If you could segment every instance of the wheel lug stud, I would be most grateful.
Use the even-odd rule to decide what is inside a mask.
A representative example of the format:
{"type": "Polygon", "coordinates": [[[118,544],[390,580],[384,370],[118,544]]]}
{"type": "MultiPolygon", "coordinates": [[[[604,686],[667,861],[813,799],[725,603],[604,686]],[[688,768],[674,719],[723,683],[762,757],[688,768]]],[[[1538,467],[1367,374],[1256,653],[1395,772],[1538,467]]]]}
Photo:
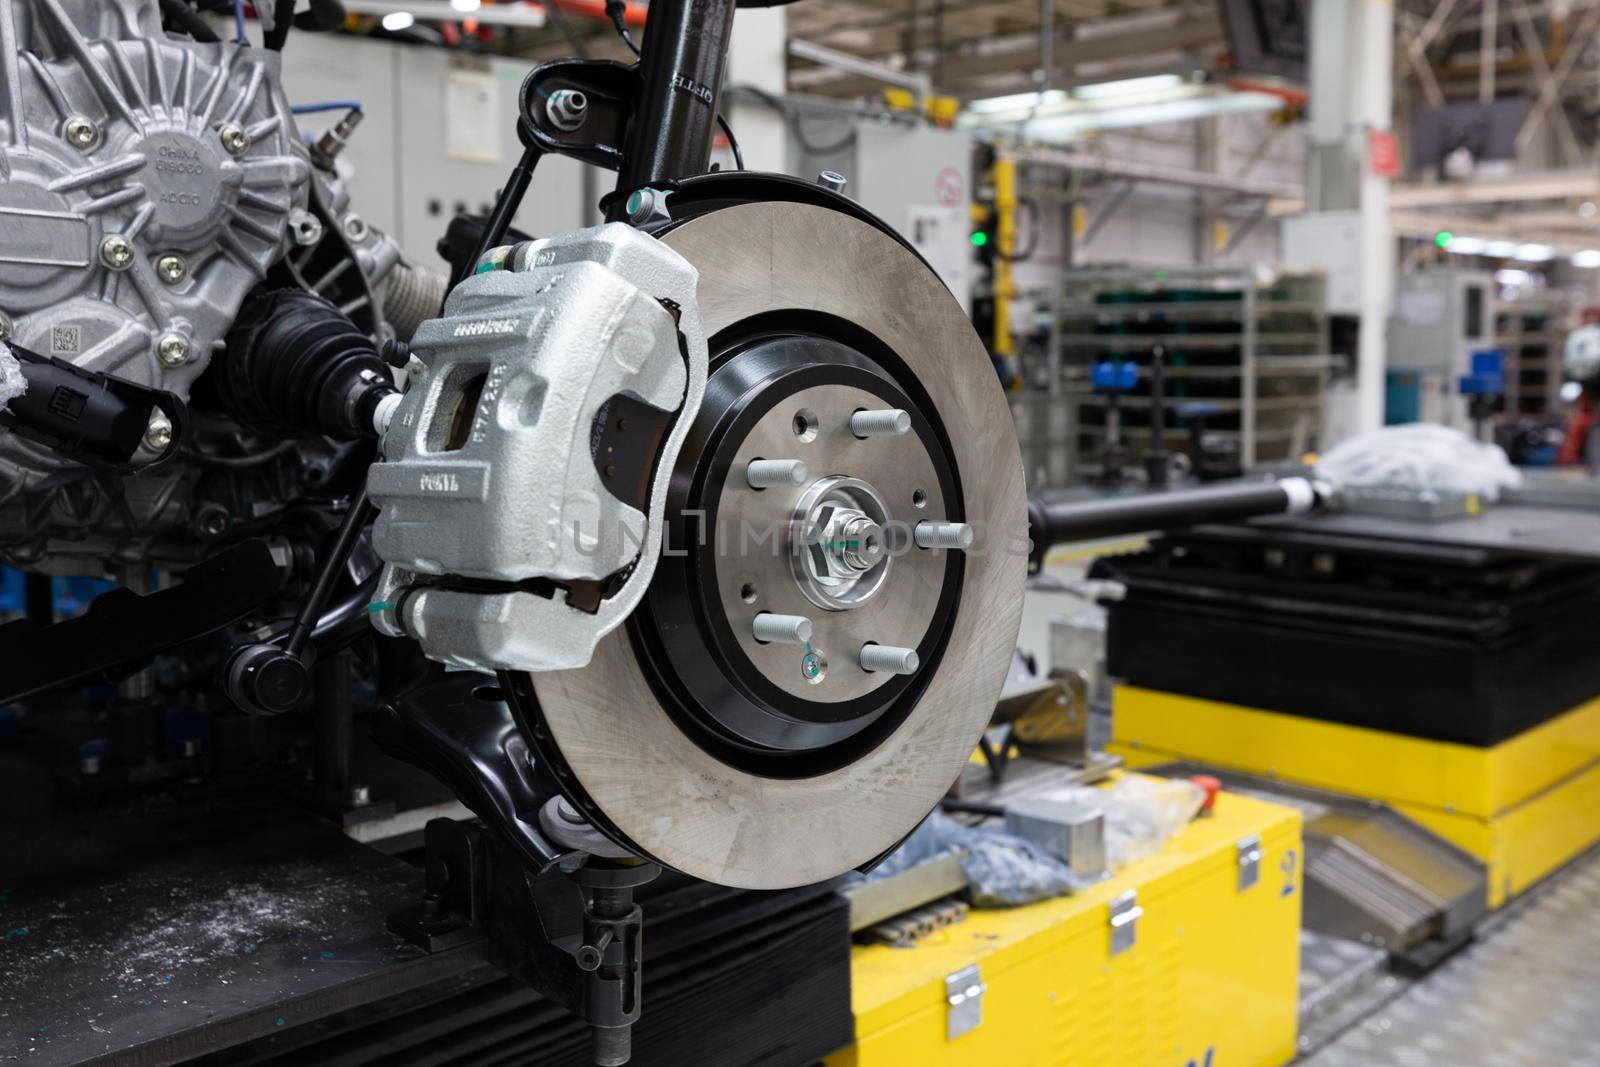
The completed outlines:
{"type": "Polygon", "coordinates": [[[919,657],[914,649],[869,643],[862,646],[858,658],[859,664],[864,671],[890,673],[908,675],[916,672],[919,667],[919,657]]]}
{"type": "Polygon", "coordinates": [[[898,436],[908,433],[911,428],[911,418],[904,409],[880,409],[878,410],[858,410],[850,416],[850,429],[856,438],[864,438],[898,436]]]}
{"type": "Polygon", "coordinates": [[[802,460],[779,460],[757,459],[749,464],[746,471],[746,481],[749,486],[756,489],[779,488],[794,488],[805,484],[808,478],[807,468],[802,460]]]}
{"type": "Polygon", "coordinates": [[[811,622],[807,617],[763,612],[756,615],[753,620],[752,631],[756,640],[765,643],[775,643],[803,645],[809,643],[813,631],[811,622]]]}
{"type": "Polygon", "coordinates": [[[970,524],[946,522],[921,522],[914,529],[914,540],[918,547],[925,549],[956,549],[965,550],[972,546],[974,539],[974,532],[970,524]]]}

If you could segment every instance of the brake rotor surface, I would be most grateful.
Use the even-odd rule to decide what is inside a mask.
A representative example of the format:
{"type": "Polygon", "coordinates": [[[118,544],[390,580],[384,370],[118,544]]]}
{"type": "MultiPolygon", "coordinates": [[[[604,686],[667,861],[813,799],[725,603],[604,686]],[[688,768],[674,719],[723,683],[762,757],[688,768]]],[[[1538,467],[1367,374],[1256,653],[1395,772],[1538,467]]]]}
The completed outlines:
{"type": "Polygon", "coordinates": [[[1027,549],[1023,471],[1012,419],[986,353],[958,303],[926,265],[890,235],[842,213],[806,204],[764,201],[721,208],[676,225],[662,239],[699,269],[698,298],[714,361],[705,404],[680,458],[668,511],[677,516],[649,597],[628,628],[603,638],[588,668],[532,675],[541,721],[579,805],[650,858],[699,878],[736,887],[769,889],[814,883],[871,861],[896,844],[939,802],[986,728],[1012,656],[1021,616],[1027,549]],[[753,460],[800,461],[805,476],[757,489],[746,478],[753,460]],[[754,628],[758,617],[808,620],[805,638],[760,640],[754,628]],[[858,411],[908,414],[894,429],[863,437],[852,429],[858,411]],[[937,547],[939,525],[968,524],[977,539],[969,550],[937,547]],[[869,643],[901,650],[900,668],[867,670],[861,649],[869,643]]]}

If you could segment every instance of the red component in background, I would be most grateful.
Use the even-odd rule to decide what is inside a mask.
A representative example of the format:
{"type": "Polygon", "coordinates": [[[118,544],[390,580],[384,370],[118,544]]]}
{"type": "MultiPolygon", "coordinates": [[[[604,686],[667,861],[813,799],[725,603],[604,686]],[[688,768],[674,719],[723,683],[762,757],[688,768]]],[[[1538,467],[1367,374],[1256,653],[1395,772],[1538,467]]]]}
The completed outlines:
{"type": "Polygon", "coordinates": [[[955,167],[946,166],[937,173],[934,182],[936,194],[941,205],[945,207],[958,207],[965,197],[965,179],[955,167]]]}
{"type": "Polygon", "coordinates": [[[1198,786],[1206,793],[1200,809],[1201,813],[1207,813],[1214,809],[1216,799],[1222,788],[1222,782],[1217,778],[1210,775],[1194,775],[1189,779],[1192,783],[1198,786]]]}
{"type": "Polygon", "coordinates": [[[1369,168],[1374,176],[1392,180],[1400,175],[1400,159],[1398,141],[1392,132],[1388,131],[1373,130],[1368,132],[1368,158],[1369,168]]]}

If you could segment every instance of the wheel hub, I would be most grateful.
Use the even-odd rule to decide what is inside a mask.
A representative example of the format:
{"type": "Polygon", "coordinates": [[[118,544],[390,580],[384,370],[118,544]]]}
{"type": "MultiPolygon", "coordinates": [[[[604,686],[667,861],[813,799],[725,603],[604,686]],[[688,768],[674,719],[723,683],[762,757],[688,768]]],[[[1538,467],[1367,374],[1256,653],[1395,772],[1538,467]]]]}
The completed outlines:
{"type": "Polygon", "coordinates": [[[888,504],[869,484],[854,478],[835,476],[816,481],[801,498],[791,527],[795,540],[790,549],[796,581],[804,595],[817,607],[830,611],[846,611],[866,603],[884,586],[895,560],[889,549],[886,525],[892,521],[888,504]]]}

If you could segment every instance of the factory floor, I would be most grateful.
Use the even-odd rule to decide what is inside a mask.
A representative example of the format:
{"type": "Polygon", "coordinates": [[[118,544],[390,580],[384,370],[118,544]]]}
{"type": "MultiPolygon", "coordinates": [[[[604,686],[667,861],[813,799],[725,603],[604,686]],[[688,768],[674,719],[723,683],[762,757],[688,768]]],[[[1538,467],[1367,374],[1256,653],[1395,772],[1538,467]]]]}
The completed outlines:
{"type": "Polygon", "coordinates": [[[1600,1064],[1600,850],[1588,854],[1487,921],[1476,942],[1413,984],[1388,976],[1376,976],[1371,990],[1382,999],[1323,1047],[1297,1062],[1303,1067],[1590,1067],[1600,1064]]]}

